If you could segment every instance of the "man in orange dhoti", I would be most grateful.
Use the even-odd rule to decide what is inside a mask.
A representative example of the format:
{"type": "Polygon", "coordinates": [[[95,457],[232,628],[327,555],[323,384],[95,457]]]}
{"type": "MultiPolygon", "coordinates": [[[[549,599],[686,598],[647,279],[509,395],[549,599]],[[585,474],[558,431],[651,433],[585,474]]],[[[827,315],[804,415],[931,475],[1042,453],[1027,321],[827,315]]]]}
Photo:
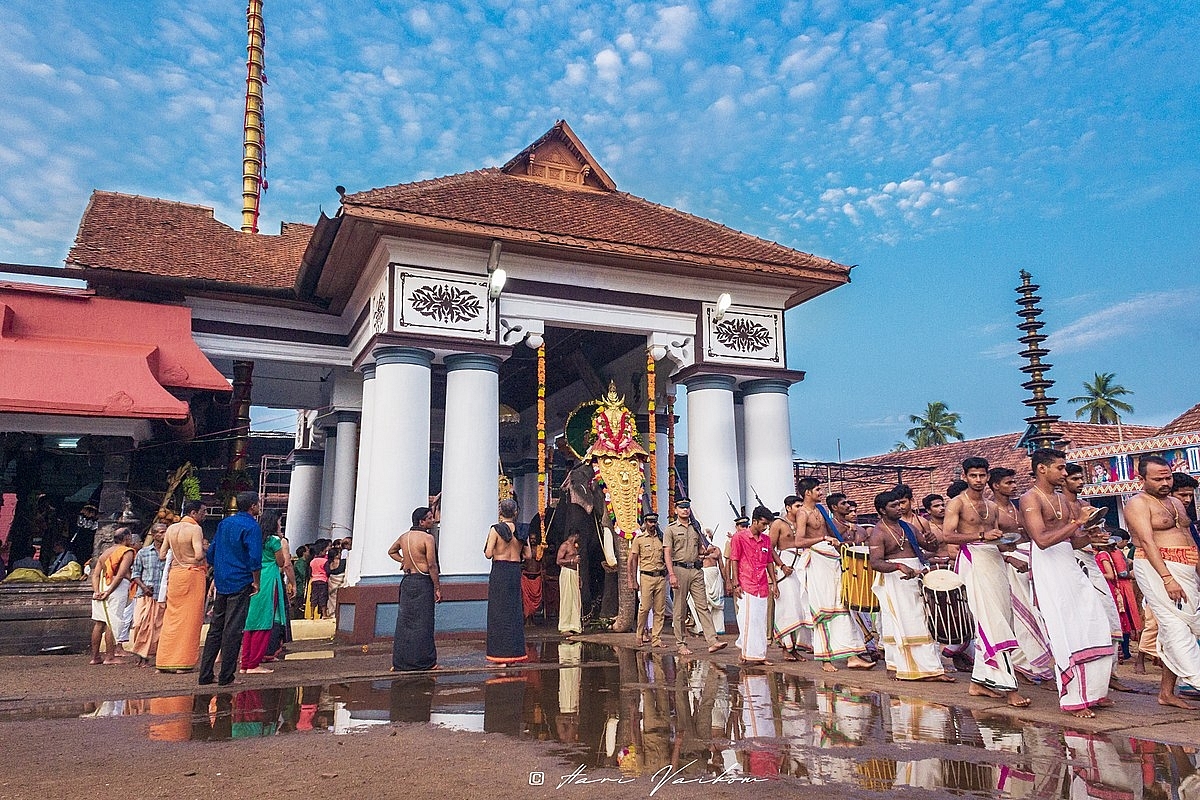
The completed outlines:
{"type": "Polygon", "coordinates": [[[131,651],[139,658],[139,667],[147,664],[156,653],[162,627],[165,604],[158,601],[159,586],[162,579],[165,560],[164,536],[168,526],[164,523],[154,523],[146,543],[138,552],[134,559],[131,575],[136,594],[131,643],[131,651]]]}
{"type": "Polygon", "coordinates": [[[206,545],[200,524],[206,516],[201,501],[186,501],[183,506],[184,515],[182,519],[168,528],[165,534],[165,546],[171,552],[172,564],[167,576],[167,595],[163,623],[156,658],[156,669],[166,672],[186,672],[195,668],[199,660],[200,636],[203,620],[207,566],[205,558],[206,545]]]}

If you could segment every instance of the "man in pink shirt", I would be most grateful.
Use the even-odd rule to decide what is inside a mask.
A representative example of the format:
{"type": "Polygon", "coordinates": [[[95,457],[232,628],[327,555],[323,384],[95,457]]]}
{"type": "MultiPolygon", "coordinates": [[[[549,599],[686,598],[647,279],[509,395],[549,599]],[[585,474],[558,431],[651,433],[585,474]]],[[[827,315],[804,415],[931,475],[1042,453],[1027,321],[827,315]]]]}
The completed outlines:
{"type": "Polygon", "coordinates": [[[769,594],[778,597],[773,567],[774,554],[767,531],[775,515],[763,505],[754,509],[749,529],[739,529],[732,537],[729,557],[732,592],[735,599],[739,632],[737,644],[742,653],[739,664],[771,665],[766,659],[767,641],[767,602],[769,594]]]}

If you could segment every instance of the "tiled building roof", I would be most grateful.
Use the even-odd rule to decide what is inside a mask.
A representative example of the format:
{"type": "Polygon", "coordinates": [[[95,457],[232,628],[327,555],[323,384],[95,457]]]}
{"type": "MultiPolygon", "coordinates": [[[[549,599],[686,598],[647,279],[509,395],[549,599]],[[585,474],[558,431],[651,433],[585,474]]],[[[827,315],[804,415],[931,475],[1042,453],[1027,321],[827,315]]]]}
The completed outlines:
{"type": "MultiPolygon", "coordinates": [[[[1016,471],[1020,492],[1033,485],[1029,470],[1029,456],[1025,449],[1019,446],[1024,436],[1023,431],[906,451],[893,452],[850,461],[850,465],[869,465],[899,468],[904,482],[912,487],[917,506],[927,493],[944,494],[948,485],[961,476],[961,462],[969,457],[978,456],[986,459],[992,467],[1005,467],[1016,471]],[[913,468],[932,468],[932,472],[913,468]]],[[[1066,447],[1085,447],[1118,441],[1119,436],[1130,439],[1154,436],[1158,429],[1147,426],[1123,425],[1120,435],[1116,426],[1062,421],[1053,424],[1052,429],[1066,447]]],[[[877,478],[859,478],[856,482],[840,484],[835,475],[832,484],[823,487],[825,492],[841,491],[859,504],[860,513],[874,513],[874,496],[897,483],[895,469],[889,472],[879,472],[877,478]]]]}
{"type": "Polygon", "coordinates": [[[1172,421],[1152,435],[1167,435],[1200,431],[1200,404],[1197,404],[1172,421]]]}
{"type": "Polygon", "coordinates": [[[82,218],[76,240],[67,258],[68,267],[109,270],[192,280],[207,280],[249,286],[289,290],[294,284],[301,260],[313,232],[313,226],[285,222],[279,236],[243,233],[215,220],[212,208],[115,192],[94,191],[82,218]]]}
{"type": "Polygon", "coordinates": [[[817,277],[840,283],[848,279],[849,267],[746,234],[705,219],[653,203],[627,193],[543,181],[508,173],[496,167],[446,177],[361,192],[344,197],[347,213],[371,214],[372,209],[393,213],[396,222],[447,230],[492,235],[512,239],[582,247],[601,252],[671,258],[796,277],[817,277]]]}

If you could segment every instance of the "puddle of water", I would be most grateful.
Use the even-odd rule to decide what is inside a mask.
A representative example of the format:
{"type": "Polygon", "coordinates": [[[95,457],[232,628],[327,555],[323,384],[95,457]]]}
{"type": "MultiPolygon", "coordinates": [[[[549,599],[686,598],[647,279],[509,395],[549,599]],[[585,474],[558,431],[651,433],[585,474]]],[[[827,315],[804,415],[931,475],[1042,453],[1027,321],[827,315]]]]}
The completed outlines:
{"type": "MultiPolygon", "coordinates": [[[[788,675],[745,672],[704,661],[678,662],[674,656],[590,644],[549,642],[530,648],[538,661],[557,663],[559,668],[426,675],[350,683],[177,696],[47,707],[2,719],[147,716],[146,733],[151,740],[200,742],[261,737],[313,730],[349,735],[391,723],[423,723],[545,742],[568,763],[594,773],[646,777],[671,764],[685,777],[725,775],[787,778],[799,784],[851,786],[876,793],[906,787],[998,798],[1200,798],[1195,749],[1106,734],[1086,734],[983,712],[788,675]]],[[[455,660],[477,667],[478,658],[467,654],[455,660]]]]}

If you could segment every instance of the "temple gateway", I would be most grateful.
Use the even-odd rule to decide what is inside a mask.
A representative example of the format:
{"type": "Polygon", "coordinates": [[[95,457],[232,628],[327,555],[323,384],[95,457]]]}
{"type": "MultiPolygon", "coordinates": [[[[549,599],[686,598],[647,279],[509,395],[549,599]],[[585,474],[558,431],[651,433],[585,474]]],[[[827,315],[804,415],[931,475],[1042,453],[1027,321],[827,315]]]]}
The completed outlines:
{"type": "Polygon", "coordinates": [[[342,195],[339,211],[310,225],[285,223],[277,236],[236,230],[216,221],[210,208],[103,191],[93,192],[66,264],[97,296],[190,312],[191,338],[207,360],[256,406],[303,410],[324,437],[319,448],[303,437],[292,454],[286,530],[293,547],[319,537],[354,536],[337,627],[357,640],[392,635],[399,568],[385,550],[408,525],[412,510],[441,493],[440,556],[446,602],[438,610],[438,630],[482,629],[489,565],[482,553],[487,528],[497,519],[498,479],[509,480],[525,522],[540,510],[571,460],[555,450],[571,412],[614,387],[634,417],[647,452],[645,506],[667,511],[676,482],[671,470],[673,402],[680,386],[686,390],[686,488],[699,521],[716,532],[732,530],[735,506],[754,505],[756,494],[774,508],[793,490],[788,390],[804,376],[785,356],[784,312],[849,280],[849,268],[622,192],[563,120],[501,167],[342,195]]]}

